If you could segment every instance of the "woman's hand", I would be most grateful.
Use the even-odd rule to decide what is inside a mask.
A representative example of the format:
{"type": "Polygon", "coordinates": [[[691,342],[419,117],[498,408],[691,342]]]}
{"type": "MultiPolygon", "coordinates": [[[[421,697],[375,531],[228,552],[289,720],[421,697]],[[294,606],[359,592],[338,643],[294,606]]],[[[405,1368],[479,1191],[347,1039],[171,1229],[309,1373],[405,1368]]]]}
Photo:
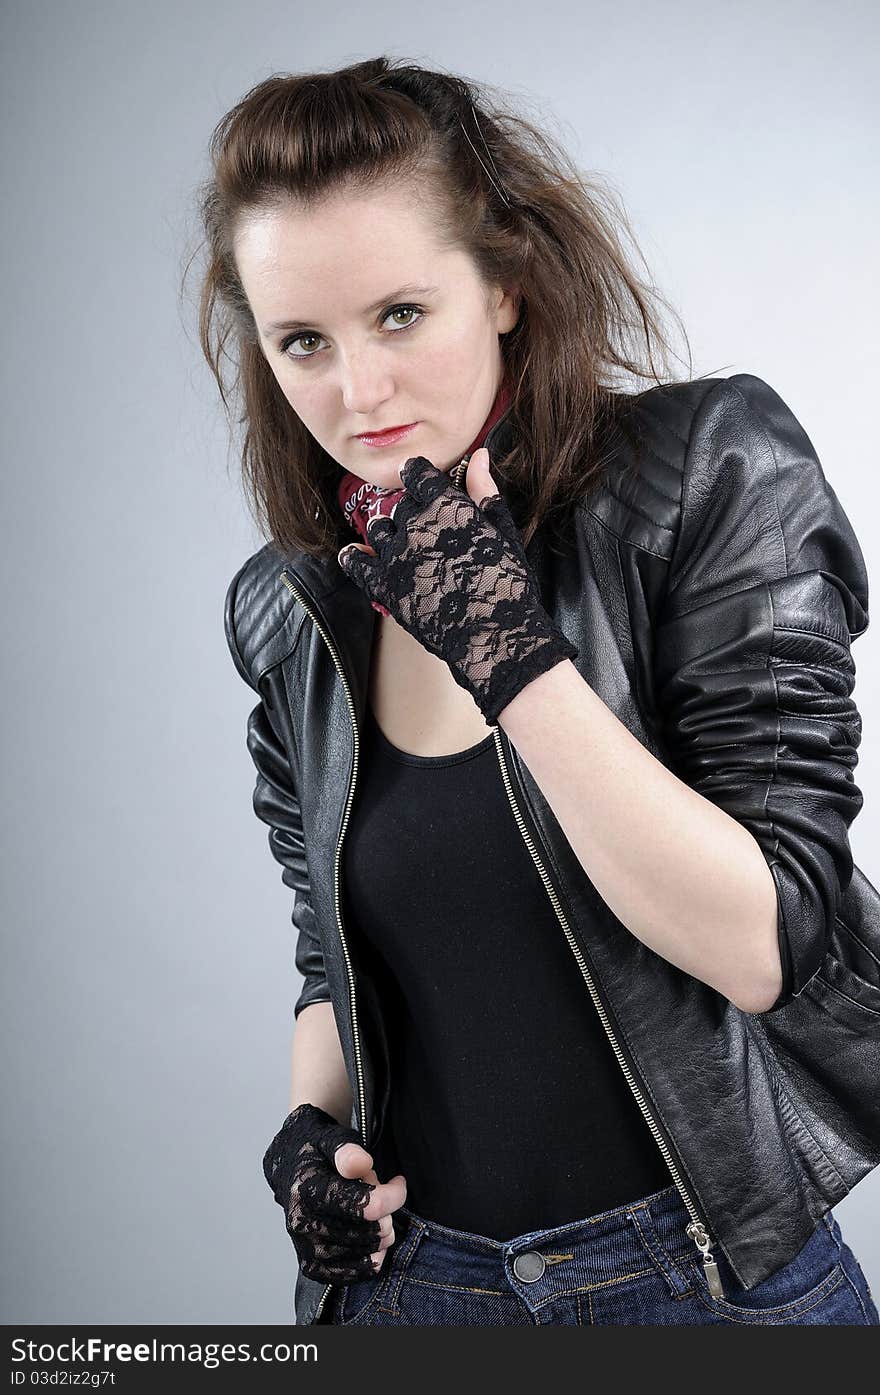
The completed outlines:
{"type": "Polygon", "coordinates": [[[488,451],[483,447],[470,458],[464,491],[424,456],[407,458],[400,472],[405,491],[389,517],[379,516],[366,526],[370,547],[351,543],[338,554],[339,565],[370,598],[379,603],[428,650],[446,661],[456,682],[471,694],[490,726],[523,686],[541,673],[579,652],[555,625],[542,604],[536,579],[525,554],[519,531],[490,474],[488,451]]]}
{"type": "Polygon", "coordinates": [[[347,1283],[374,1275],[382,1266],[384,1252],[395,1239],[390,1213],[402,1205],[406,1197],[405,1180],[401,1174],[382,1185],[372,1168],[372,1157],[361,1145],[356,1131],[342,1125],[323,1110],[305,1102],[290,1113],[263,1158],[263,1171],[276,1199],[285,1211],[286,1226],[297,1253],[301,1271],[308,1277],[324,1282],[347,1283]]]}
{"type": "Polygon", "coordinates": [[[361,1178],[373,1186],[370,1199],[362,1214],[366,1220],[378,1220],[381,1239],[377,1252],[371,1255],[376,1270],[381,1269],[384,1259],[384,1253],[394,1241],[395,1236],[391,1214],[405,1203],[407,1192],[405,1178],[400,1173],[385,1184],[380,1183],[376,1173],[372,1168],[373,1156],[359,1144],[351,1143],[337,1149],[334,1160],[337,1171],[343,1178],[361,1178]]]}

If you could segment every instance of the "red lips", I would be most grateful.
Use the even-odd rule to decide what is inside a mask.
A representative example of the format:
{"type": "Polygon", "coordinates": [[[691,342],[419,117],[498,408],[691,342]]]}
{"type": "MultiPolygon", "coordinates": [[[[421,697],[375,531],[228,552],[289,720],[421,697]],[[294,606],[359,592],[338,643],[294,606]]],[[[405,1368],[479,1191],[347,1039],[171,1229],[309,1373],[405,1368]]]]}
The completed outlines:
{"type": "Polygon", "coordinates": [[[381,432],[367,432],[359,434],[356,438],[367,444],[374,445],[387,445],[402,439],[412,431],[419,423],[412,423],[387,429],[381,432]]]}

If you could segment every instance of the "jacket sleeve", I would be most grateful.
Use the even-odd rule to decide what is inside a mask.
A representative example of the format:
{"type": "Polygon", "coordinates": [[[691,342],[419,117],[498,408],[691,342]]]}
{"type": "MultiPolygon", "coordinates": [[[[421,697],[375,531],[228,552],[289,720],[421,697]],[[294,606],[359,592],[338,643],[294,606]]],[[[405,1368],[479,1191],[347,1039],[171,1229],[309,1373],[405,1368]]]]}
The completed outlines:
{"type": "MultiPolygon", "coordinates": [[[[251,711],[247,723],[247,746],[256,770],[256,781],[253,793],[253,812],[269,827],[268,840],[271,852],[282,868],[281,880],[294,894],[291,920],[296,934],[294,960],[304,983],[293,1008],[295,1020],[303,1008],[311,1003],[331,1000],[311,897],[300,807],[295,790],[289,761],[263,699],[251,711]]],[[[236,637],[235,613],[236,589],[240,572],[233,580],[227,593],[225,609],[225,633],[236,668],[254,690],[259,691],[241,655],[236,637]]]]}
{"type": "Polygon", "coordinates": [[[697,410],[686,450],[679,521],[668,573],[668,585],[655,630],[656,699],[661,729],[677,775],[748,828],[758,843],[774,878],[778,901],[777,933],[784,984],[771,1012],[792,1001],[822,964],[853,863],[847,830],[864,802],[853,778],[862,724],[852,696],[856,676],[849,645],[868,626],[868,580],[860,545],[803,428],[777,393],[760,378],[740,373],[710,389],[697,410]]]}

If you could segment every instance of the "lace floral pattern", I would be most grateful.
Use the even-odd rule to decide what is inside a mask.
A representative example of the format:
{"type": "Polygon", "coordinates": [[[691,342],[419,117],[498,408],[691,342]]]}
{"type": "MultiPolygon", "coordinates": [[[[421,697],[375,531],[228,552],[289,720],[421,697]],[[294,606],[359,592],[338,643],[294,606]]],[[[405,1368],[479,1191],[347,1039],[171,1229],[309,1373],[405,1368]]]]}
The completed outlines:
{"type": "Polygon", "coordinates": [[[345,1283],[372,1276],[377,1272],[371,1256],[380,1248],[381,1234],[379,1220],[366,1221],[362,1214],[374,1187],[364,1180],[343,1178],[337,1171],[333,1161],[335,1151],[342,1143],[362,1141],[355,1130],[344,1127],[323,1110],[304,1103],[290,1113],[262,1159],[264,1174],[286,1216],[286,1227],[295,1248],[303,1275],[324,1282],[345,1283]]]}
{"type": "Polygon", "coordinates": [[[412,457],[400,471],[406,490],[389,517],[380,516],[368,523],[367,538],[377,557],[349,547],[340,554],[339,563],[348,575],[430,651],[446,661],[456,681],[470,693],[490,725],[526,683],[564,659],[577,657],[578,649],[563,635],[545,610],[515,522],[501,494],[488,495],[478,504],[424,457],[412,457]]]}

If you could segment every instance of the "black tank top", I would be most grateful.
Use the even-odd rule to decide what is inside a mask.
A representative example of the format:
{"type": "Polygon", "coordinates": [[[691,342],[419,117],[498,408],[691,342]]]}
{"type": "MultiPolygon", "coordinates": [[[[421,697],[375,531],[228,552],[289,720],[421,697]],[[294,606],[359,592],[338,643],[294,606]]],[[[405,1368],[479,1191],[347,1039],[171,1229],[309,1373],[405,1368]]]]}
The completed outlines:
{"type": "Polygon", "coordinates": [[[407,1178],[407,1207],[427,1219],[501,1240],[586,1217],[671,1185],[672,1177],[627,1084],[556,914],[517,825],[503,782],[492,733],[475,746],[448,756],[418,756],[401,751],[386,738],[367,704],[355,798],[343,846],[346,921],[369,954],[389,1043],[392,1092],[385,1127],[373,1147],[374,1165],[382,1182],[399,1172],[407,1178]]]}

